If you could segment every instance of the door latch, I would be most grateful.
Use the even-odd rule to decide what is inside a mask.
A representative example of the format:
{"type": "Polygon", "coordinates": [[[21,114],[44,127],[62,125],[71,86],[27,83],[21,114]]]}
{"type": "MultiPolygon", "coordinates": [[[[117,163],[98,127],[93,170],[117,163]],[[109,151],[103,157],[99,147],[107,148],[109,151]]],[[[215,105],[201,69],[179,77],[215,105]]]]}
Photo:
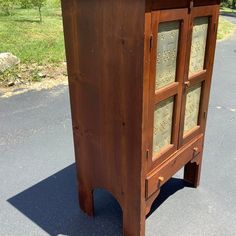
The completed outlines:
{"type": "Polygon", "coordinates": [[[187,88],[190,86],[190,81],[187,81],[185,82],[184,83],[187,88]]]}
{"type": "Polygon", "coordinates": [[[152,35],[151,33],[150,37],[149,41],[150,39],[149,46],[150,52],[153,46],[153,33],[152,35]]]}

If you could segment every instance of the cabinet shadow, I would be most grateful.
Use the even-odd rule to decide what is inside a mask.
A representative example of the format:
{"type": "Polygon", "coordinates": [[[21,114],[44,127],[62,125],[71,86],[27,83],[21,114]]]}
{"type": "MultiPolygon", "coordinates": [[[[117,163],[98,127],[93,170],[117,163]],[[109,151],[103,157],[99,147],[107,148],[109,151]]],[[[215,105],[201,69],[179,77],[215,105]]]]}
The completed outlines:
{"type": "MultiPolygon", "coordinates": [[[[77,189],[75,165],[74,163],[51,176],[7,200],[8,202],[42,229],[50,235],[54,236],[59,235],[81,236],[88,235],[122,235],[122,211],[118,203],[111,194],[104,190],[98,189],[94,191],[95,218],[91,218],[82,212],[79,207],[77,196],[77,189]]],[[[151,211],[152,212],[166,200],[172,194],[186,186],[184,182],[180,179],[172,178],[162,187],[161,192],[158,197],[154,202],[151,211]]]]}
{"type": "Polygon", "coordinates": [[[166,201],[169,197],[185,187],[191,187],[193,186],[182,179],[176,178],[174,178],[173,177],[161,187],[160,193],[156,199],[155,199],[153,203],[150,211],[147,217],[151,215],[160,205],[166,201]]]}

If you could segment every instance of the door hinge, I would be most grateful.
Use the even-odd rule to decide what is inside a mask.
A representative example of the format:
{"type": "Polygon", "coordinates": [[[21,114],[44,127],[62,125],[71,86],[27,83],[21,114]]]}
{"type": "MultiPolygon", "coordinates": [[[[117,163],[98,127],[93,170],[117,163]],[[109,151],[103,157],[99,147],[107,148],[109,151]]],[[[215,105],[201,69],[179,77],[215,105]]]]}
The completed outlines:
{"type": "Polygon", "coordinates": [[[153,34],[150,35],[149,44],[149,46],[150,52],[153,46],[153,34]]]}
{"type": "Polygon", "coordinates": [[[146,157],[148,160],[149,156],[149,149],[146,149],[146,157]]]}
{"type": "Polygon", "coordinates": [[[217,24],[215,22],[214,24],[214,33],[216,33],[217,28],[217,24]]]}
{"type": "Polygon", "coordinates": [[[193,0],[192,0],[189,2],[189,6],[188,13],[190,14],[194,5],[193,0]]]}

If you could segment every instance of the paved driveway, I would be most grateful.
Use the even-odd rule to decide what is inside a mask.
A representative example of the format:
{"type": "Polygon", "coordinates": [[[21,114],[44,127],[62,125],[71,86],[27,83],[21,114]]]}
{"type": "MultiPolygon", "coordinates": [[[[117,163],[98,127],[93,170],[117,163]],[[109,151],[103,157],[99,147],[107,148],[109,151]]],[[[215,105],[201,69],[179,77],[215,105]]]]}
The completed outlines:
{"type": "MultiPolygon", "coordinates": [[[[117,203],[108,193],[98,190],[95,194],[95,209],[96,217],[92,219],[84,215],[78,208],[76,188],[74,159],[68,93],[67,87],[59,86],[53,89],[37,92],[30,92],[5,99],[1,99],[0,104],[0,197],[0,235],[80,235],[84,236],[97,235],[121,235],[122,217],[121,211],[117,203]]],[[[164,186],[159,197],[153,206],[155,210],[148,218],[146,222],[146,235],[175,236],[203,235],[212,236],[230,236],[236,235],[236,34],[226,41],[218,43],[209,112],[201,184],[199,189],[187,188],[181,179],[181,171],[164,186]]]]}

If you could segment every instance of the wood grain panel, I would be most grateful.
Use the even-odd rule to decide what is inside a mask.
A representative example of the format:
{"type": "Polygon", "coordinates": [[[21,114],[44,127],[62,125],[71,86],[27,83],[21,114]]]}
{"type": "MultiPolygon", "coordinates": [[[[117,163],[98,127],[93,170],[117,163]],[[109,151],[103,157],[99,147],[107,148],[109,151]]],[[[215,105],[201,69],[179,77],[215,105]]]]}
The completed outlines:
{"type": "Polygon", "coordinates": [[[138,0],[122,1],[92,0],[88,1],[62,0],[63,13],[70,93],[74,139],[81,208],[89,214],[92,214],[92,208],[86,204],[87,198],[94,188],[103,188],[111,192],[119,202],[123,210],[124,230],[124,235],[139,235],[144,234],[145,208],[145,180],[143,176],[142,153],[142,120],[143,86],[144,27],[145,2],[138,0]]]}

